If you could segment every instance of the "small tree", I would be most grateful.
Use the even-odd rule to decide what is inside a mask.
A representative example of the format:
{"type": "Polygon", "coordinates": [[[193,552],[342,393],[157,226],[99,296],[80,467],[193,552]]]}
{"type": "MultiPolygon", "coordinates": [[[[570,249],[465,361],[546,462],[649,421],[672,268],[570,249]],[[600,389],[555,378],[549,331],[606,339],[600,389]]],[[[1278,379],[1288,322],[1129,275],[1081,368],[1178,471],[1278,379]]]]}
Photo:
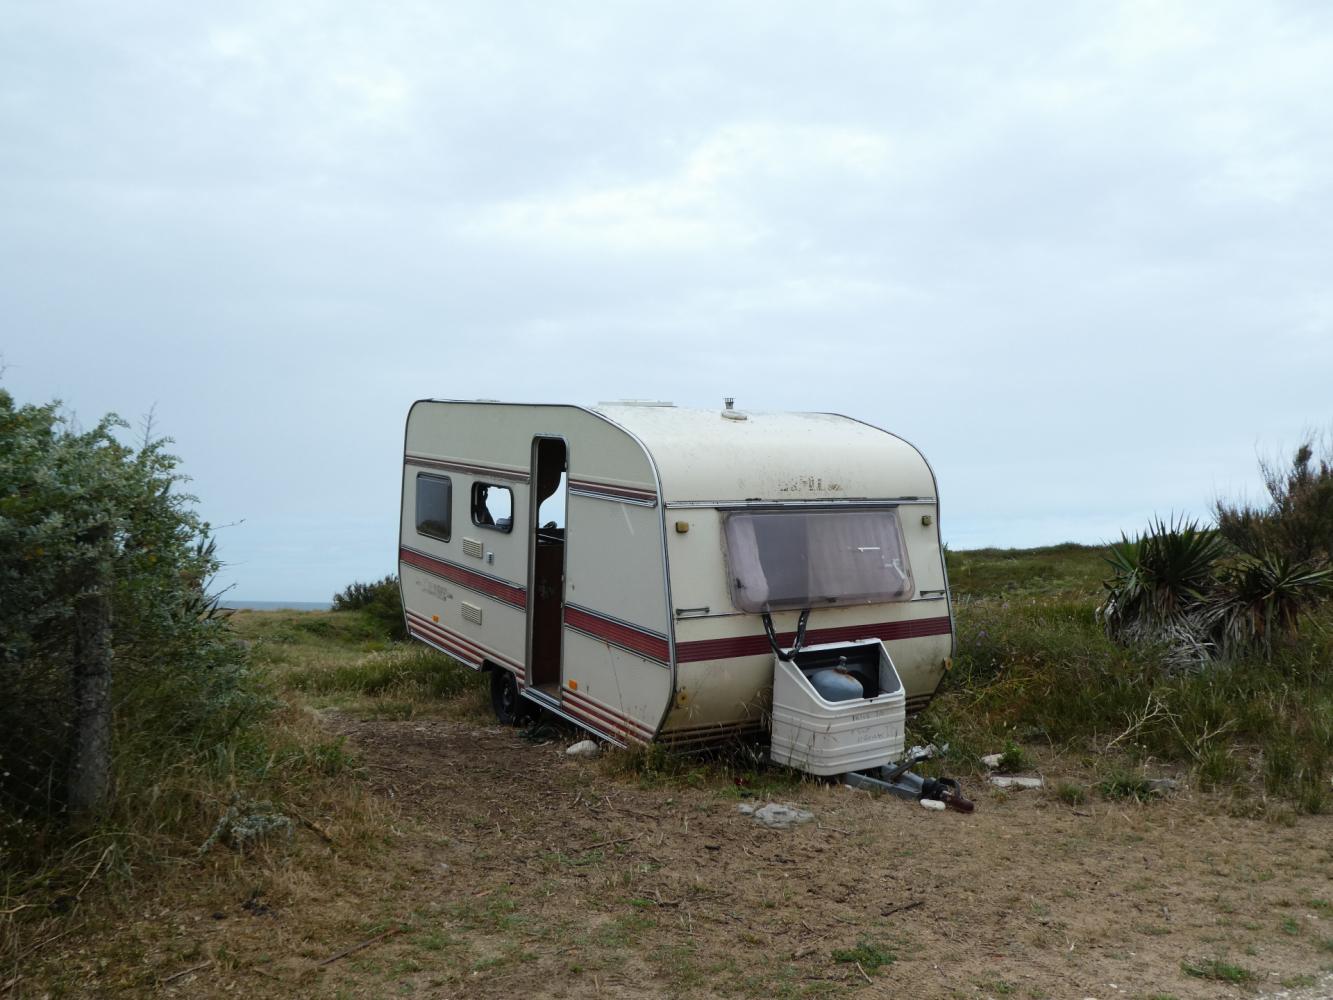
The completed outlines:
{"type": "Polygon", "coordinates": [[[194,510],[194,498],[181,491],[176,459],[147,430],[139,447],[124,445],[116,436],[127,425],[110,415],[86,432],[75,429],[59,414],[58,404],[21,406],[0,389],[0,817],[95,811],[107,806],[118,756],[168,758],[165,746],[197,745],[220,735],[264,703],[248,682],[245,653],[234,643],[204,586],[219,565],[208,527],[194,510]]]}

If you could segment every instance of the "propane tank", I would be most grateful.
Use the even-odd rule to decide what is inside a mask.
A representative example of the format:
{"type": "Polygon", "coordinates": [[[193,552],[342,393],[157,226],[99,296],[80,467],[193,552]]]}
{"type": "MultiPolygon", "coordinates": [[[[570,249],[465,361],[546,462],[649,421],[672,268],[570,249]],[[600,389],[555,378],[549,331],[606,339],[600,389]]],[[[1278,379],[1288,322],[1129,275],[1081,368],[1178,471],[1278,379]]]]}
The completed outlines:
{"type": "Polygon", "coordinates": [[[828,702],[837,702],[865,698],[864,688],[861,682],[845,668],[846,657],[840,657],[838,666],[816,670],[809,675],[809,679],[818,694],[828,702]]]}

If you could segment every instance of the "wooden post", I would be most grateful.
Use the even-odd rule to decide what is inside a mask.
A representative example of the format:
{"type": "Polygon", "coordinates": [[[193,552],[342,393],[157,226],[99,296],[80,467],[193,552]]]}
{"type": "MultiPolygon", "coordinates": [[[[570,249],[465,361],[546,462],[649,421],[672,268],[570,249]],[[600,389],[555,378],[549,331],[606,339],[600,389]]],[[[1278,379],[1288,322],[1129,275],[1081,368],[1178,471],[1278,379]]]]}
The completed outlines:
{"type": "Polygon", "coordinates": [[[90,590],[76,602],[75,641],[75,658],[73,666],[73,689],[75,709],[71,739],[71,762],[68,784],[68,807],[72,814],[85,815],[99,811],[106,803],[110,782],[111,738],[111,616],[106,561],[98,561],[90,590]]]}

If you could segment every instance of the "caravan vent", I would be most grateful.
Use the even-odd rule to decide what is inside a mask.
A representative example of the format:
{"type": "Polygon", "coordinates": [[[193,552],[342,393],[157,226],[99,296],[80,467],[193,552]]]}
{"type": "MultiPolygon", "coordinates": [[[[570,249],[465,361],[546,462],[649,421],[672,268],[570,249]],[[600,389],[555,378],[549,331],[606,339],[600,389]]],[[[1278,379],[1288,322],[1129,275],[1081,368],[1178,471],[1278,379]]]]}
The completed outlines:
{"type": "Polygon", "coordinates": [[[460,602],[461,612],[463,618],[468,621],[478,625],[482,624],[482,610],[480,607],[467,602],[460,602]]]}
{"type": "Polygon", "coordinates": [[[475,557],[480,559],[484,557],[484,547],[482,541],[465,537],[462,541],[464,554],[475,557]]]}

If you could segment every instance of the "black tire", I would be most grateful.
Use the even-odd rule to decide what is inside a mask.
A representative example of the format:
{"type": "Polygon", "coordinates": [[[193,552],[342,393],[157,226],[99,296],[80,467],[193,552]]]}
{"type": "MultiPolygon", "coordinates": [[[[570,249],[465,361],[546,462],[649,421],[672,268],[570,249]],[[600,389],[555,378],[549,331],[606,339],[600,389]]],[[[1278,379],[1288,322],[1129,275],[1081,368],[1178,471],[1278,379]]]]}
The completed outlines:
{"type": "Polygon", "coordinates": [[[493,667],[491,671],[490,686],[492,706],[498,721],[503,725],[517,726],[531,719],[531,703],[521,697],[515,677],[509,670],[493,667]]]}

